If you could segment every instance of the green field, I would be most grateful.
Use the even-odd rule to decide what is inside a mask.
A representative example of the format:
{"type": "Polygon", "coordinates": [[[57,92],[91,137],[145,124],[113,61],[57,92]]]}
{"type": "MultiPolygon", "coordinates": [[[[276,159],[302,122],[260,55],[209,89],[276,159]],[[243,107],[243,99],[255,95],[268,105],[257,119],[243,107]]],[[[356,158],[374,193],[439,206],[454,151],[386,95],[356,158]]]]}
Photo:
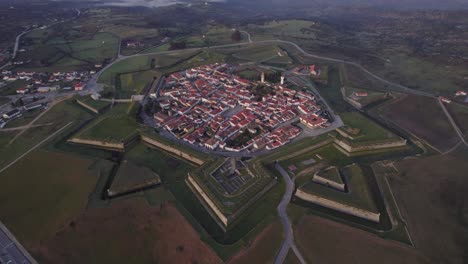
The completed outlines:
{"type": "Polygon", "coordinates": [[[251,33],[254,40],[266,40],[278,38],[283,39],[297,38],[300,39],[307,39],[312,40],[317,39],[317,35],[318,31],[314,28],[315,23],[311,21],[297,20],[274,20],[266,23],[262,25],[255,24],[251,24],[247,26],[247,31],[251,33]]]}
{"type": "Polygon", "coordinates": [[[338,170],[336,167],[329,167],[317,172],[317,175],[321,177],[337,183],[342,184],[344,183],[339,171],[338,170]]]}
{"type": "Polygon", "coordinates": [[[93,69],[95,64],[101,64],[116,57],[119,43],[118,37],[110,33],[98,32],[100,33],[89,33],[83,32],[70,28],[64,28],[62,26],[45,29],[38,29],[24,36],[24,48],[27,51],[19,54],[18,60],[31,60],[31,62],[17,68],[17,70],[52,71],[64,71],[93,69]]]}
{"type": "Polygon", "coordinates": [[[348,112],[340,114],[340,115],[346,127],[342,128],[345,132],[348,128],[351,129],[358,129],[355,131],[359,131],[352,141],[354,143],[365,143],[383,141],[390,140],[399,139],[399,137],[371,120],[367,118],[358,112],[348,112]]]}
{"type": "Polygon", "coordinates": [[[199,232],[203,240],[211,246],[218,254],[222,259],[226,259],[243,247],[261,231],[264,227],[275,219],[276,215],[276,206],[282,196],[284,185],[279,183],[245,212],[243,217],[226,233],[223,232],[203,207],[184,181],[188,172],[194,171],[195,167],[172,156],[162,151],[155,150],[140,143],[127,153],[125,157],[128,160],[136,164],[149,167],[160,176],[164,183],[164,187],[171,191],[177,201],[178,208],[199,232]]]}
{"type": "MultiPolygon", "coordinates": [[[[328,145],[292,158],[280,162],[283,167],[287,168],[293,165],[297,167],[297,173],[295,174],[300,174],[304,170],[312,166],[321,163],[325,166],[337,166],[339,167],[344,166],[352,162],[352,160],[341,152],[334,146],[332,144],[328,144],[328,145]],[[307,161],[314,159],[315,163],[311,164],[307,164],[306,160],[307,161]]],[[[308,178],[313,176],[313,172],[312,174],[307,173],[305,176],[308,178]]],[[[302,182],[302,177],[299,177],[298,180],[302,182]]]]}
{"type": "Polygon", "coordinates": [[[75,138],[115,143],[119,143],[124,142],[133,136],[137,134],[137,130],[138,126],[136,120],[128,116],[127,113],[129,105],[127,104],[117,104],[105,114],[94,121],[76,134],[74,136],[75,138]]]}
{"type": "MultiPolygon", "coordinates": [[[[0,166],[1,168],[47,137],[63,127],[70,122],[73,122],[60,134],[64,134],[78,126],[84,121],[91,118],[91,114],[81,108],[72,101],[68,100],[57,105],[50,109],[48,113],[35,122],[38,124],[45,124],[52,123],[52,125],[37,127],[28,129],[27,131],[10,144],[7,143],[0,146],[0,166]]],[[[12,134],[8,133],[0,138],[11,137],[12,134]]],[[[2,135],[6,132],[0,132],[2,135]]]]}
{"type": "Polygon", "coordinates": [[[345,96],[353,98],[354,97],[353,95],[357,92],[365,92],[369,95],[365,97],[358,97],[358,100],[355,101],[359,102],[362,106],[363,107],[365,107],[371,104],[382,101],[387,98],[386,97],[386,93],[368,90],[352,88],[353,87],[344,87],[345,92],[345,96]]]}
{"type": "Polygon", "coordinates": [[[356,163],[345,167],[342,170],[344,176],[348,184],[350,191],[349,193],[345,193],[311,182],[305,184],[299,187],[299,188],[308,193],[314,194],[324,198],[372,212],[378,212],[377,206],[372,195],[369,184],[361,169],[356,163]]]}
{"type": "Polygon", "coordinates": [[[84,96],[86,97],[80,97],[76,99],[78,100],[92,108],[96,110],[100,113],[104,111],[105,109],[109,107],[111,103],[106,101],[95,100],[93,99],[89,96],[84,96]]]}
{"type": "Polygon", "coordinates": [[[160,177],[155,173],[149,169],[145,167],[136,165],[133,162],[123,161],[120,166],[109,190],[110,191],[116,193],[125,192],[136,188],[140,188],[149,187],[148,183],[149,184],[153,185],[161,182],[160,177]]]}
{"type": "Polygon", "coordinates": [[[24,158],[0,175],[2,182],[0,189],[0,217],[4,223],[26,247],[37,246],[40,241],[51,237],[83,210],[87,202],[88,196],[92,190],[102,170],[92,169],[93,160],[80,158],[72,155],[42,151],[35,151],[24,158]]]}

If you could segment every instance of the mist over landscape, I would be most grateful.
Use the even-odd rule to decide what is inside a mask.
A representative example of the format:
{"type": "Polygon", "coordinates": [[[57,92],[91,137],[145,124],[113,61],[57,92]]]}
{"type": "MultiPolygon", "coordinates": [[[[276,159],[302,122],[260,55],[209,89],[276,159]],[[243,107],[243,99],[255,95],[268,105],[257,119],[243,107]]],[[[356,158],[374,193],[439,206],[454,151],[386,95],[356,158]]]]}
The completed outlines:
{"type": "MultiPolygon", "coordinates": [[[[385,8],[408,9],[447,9],[468,8],[468,0],[446,0],[444,1],[434,0],[354,0],[273,0],[208,0],[206,2],[224,2],[232,4],[238,3],[241,4],[255,5],[269,7],[269,5],[278,5],[293,6],[297,5],[308,6],[320,5],[335,6],[371,6],[385,8]]],[[[133,6],[156,7],[165,6],[182,3],[205,2],[200,0],[85,0],[56,0],[54,1],[85,2],[94,2],[100,5],[127,6],[133,6]]]]}

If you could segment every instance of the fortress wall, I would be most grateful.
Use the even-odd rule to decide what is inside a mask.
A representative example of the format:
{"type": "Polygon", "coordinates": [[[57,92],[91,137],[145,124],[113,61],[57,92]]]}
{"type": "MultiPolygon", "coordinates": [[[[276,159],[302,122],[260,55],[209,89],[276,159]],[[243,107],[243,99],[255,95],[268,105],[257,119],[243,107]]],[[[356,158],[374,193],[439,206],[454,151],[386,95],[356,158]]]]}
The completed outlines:
{"type": "Polygon", "coordinates": [[[340,88],[342,95],[342,96],[346,102],[350,103],[353,106],[358,109],[362,109],[362,107],[363,107],[361,103],[357,101],[352,99],[347,96],[346,95],[345,87],[341,87],[341,90],[340,88]]]}
{"type": "Polygon", "coordinates": [[[192,177],[189,172],[186,182],[191,188],[195,193],[195,194],[203,200],[202,204],[209,208],[206,209],[212,209],[207,211],[212,212],[213,212],[218,220],[220,220],[224,226],[222,226],[223,230],[228,225],[229,219],[220,211],[216,205],[199,185],[192,177]]]}
{"type": "Polygon", "coordinates": [[[125,149],[125,144],[123,143],[111,143],[100,141],[93,140],[89,140],[74,138],[72,138],[67,140],[68,142],[85,145],[92,146],[100,148],[116,149],[120,151],[124,151],[125,149]]]}
{"type": "Polygon", "coordinates": [[[380,143],[364,144],[360,146],[352,146],[347,143],[344,141],[335,138],[333,142],[345,150],[351,153],[354,152],[362,151],[375,150],[388,148],[401,147],[406,146],[407,142],[407,141],[403,139],[392,141],[393,142],[380,143]]]}
{"type": "Polygon", "coordinates": [[[75,101],[80,105],[93,112],[97,114],[99,114],[99,111],[96,109],[90,106],[78,99],[75,101]]]}
{"type": "Polygon", "coordinates": [[[341,183],[338,183],[327,179],[317,175],[314,175],[312,181],[320,184],[329,186],[337,190],[345,192],[345,184],[341,183]]]}
{"type": "Polygon", "coordinates": [[[204,161],[180,150],[160,142],[156,140],[150,138],[146,136],[142,135],[141,138],[143,141],[151,145],[156,147],[167,151],[171,153],[189,161],[195,164],[200,166],[204,164],[204,161]]]}
{"type": "Polygon", "coordinates": [[[361,218],[374,222],[379,223],[380,219],[380,213],[376,213],[364,210],[334,201],[314,195],[303,191],[299,189],[295,192],[295,196],[303,200],[331,209],[344,213],[352,215],[361,218]]]}

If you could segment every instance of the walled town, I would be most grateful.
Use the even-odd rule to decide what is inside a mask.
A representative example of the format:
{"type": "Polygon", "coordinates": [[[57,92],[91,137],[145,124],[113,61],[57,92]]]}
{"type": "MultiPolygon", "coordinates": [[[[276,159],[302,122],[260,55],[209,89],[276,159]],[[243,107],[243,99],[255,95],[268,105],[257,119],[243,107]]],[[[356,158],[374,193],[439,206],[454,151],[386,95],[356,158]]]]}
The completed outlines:
{"type": "Polygon", "coordinates": [[[288,143],[302,133],[302,129],[293,124],[299,122],[311,129],[328,126],[328,122],[316,100],[315,94],[298,91],[284,87],[284,78],[279,85],[265,82],[264,75],[258,83],[243,79],[234,74],[235,67],[227,64],[211,64],[172,74],[168,76],[165,87],[160,93],[162,100],[159,101],[159,110],[154,115],[157,124],[178,138],[195,145],[203,146],[211,150],[220,149],[236,152],[247,150],[253,151],[265,148],[269,150],[275,149],[288,143]]]}

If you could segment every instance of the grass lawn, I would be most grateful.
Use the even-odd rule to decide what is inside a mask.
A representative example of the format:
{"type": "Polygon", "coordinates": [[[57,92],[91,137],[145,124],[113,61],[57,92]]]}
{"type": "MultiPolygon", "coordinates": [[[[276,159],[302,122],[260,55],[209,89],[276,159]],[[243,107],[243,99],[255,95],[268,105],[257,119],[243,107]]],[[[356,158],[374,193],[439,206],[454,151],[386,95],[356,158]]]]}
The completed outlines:
{"type": "Polygon", "coordinates": [[[132,73],[122,74],[120,76],[120,85],[116,87],[117,98],[131,98],[132,95],[136,95],[141,94],[147,85],[150,85],[154,77],[158,75],[156,71],[148,70],[150,71],[144,71],[132,73]]]}
{"type": "Polygon", "coordinates": [[[18,138],[14,142],[10,144],[7,143],[0,146],[0,167],[2,168],[17,157],[19,156],[36,144],[55,132],[70,122],[74,122],[60,134],[64,134],[71,130],[82,122],[92,117],[93,116],[70,100],[66,101],[54,106],[49,112],[36,121],[39,124],[44,124],[51,123],[53,125],[31,128],[18,138]]]}
{"type": "Polygon", "coordinates": [[[341,169],[348,184],[350,190],[349,193],[344,193],[316,183],[310,182],[299,187],[304,191],[324,198],[372,212],[378,212],[378,210],[371,192],[369,184],[361,169],[358,165],[354,164],[341,169]]]}
{"type": "Polygon", "coordinates": [[[115,81],[115,76],[120,73],[140,71],[145,70],[149,70],[150,66],[151,59],[146,56],[135,56],[137,57],[132,57],[118,62],[114,64],[100,75],[98,82],[107,85],[113,85],[115,81]]]}
{"type": "Polygon", "coordinates": [[[105,109],[110,106],[111,103],[106,101],[95,100],[93,99],[89,96],[83,96],[85,97],[80,97],[76,99],[78,100],[101,113],[104,109],[105,109]]]}
{"type": "Polygon", "coordinates": [[[124,161],[120,166],[109,190],[112,192],[123,192],[139,187],[146,187],[148,183],[153,184],[160,182],[160,177],[155,173],[151,170],[145,167],[136,165],[132,162],[124,161]]]}
{"type": "Polygon", "coordinates": [[[336,167],[329,167],[325,169],[324,169],[319,172],[318,173],[319,176],[326,179],[337,183],[342,184],[344,183],[342,178],[341,177],[340,173],[336,167]]]}
{"type": "Polygon", "coordinates": [[[276,215],[276,207],[282,196],[284,188],[283,184],[278,184],[265,195],[253,206],[248,209],[240,220],[225,234],[212,219],[186,184],[185,179],[188,173],[196,168],[187,163],[177,159],[163,151],[155,150],[140,143],[126,154],[125,158],[133,163],[150,168],[159,175],[164,183],[163,187],[168,189],[174,196],[177,200],[178,208],[197,230],[203,240],[213,248],[223,260],[227,259],[248,243],[252,239],[267,225],[275,219],[276,215]]]}
{"type": "Polygon", "coordinates": [[[327,145],[312,151],[299,155],[287,160],[281,161],[281,165],[285,168],[287,168],[292,165],[297,167],[297,174],[311,166],[316,164],[307,164],[307,161],[314,159],[317,164],[323,162],[330,166],[344,166],[351,163],[353,161],[337,149],[331,144],[327,145]]]}
{"type": "Polygon", "coordinates": [[[94,160],[80,158],[75,156],[59,153],[40,151],[34,151],[4,172],[0,176],[2,183],[0,187],[0,217],[5,224],[26,247],[36,246],[40,241],[51,237],[84,209],[89,194],[92,190],[99,175],[99,171],[89,170],[94,160]]]}
{"type": "Polygon", "coordinates": [[[75,138],[108,142],[119,143],[128,139],[137,133],[138,124],[137,124],[136,120],[128,116],[127,111],[130,104],[125,104],[117,104],[105,114],[97,119],[80,131],[74,136],[75,138]]]}
{"type": "Polygon", "coordinates": [[[363,143],[381,141],[396,139],[399,139],[399,137],[371,120],[367,118],[358,112],[349,112],[345,113],[341,113],[340,116],[343,121],[345,125],[344,131],[346,131],[346,127],[353,129],[357,129],[360,131],[352,141],[352,142],[359,143],[363,143]]]}

